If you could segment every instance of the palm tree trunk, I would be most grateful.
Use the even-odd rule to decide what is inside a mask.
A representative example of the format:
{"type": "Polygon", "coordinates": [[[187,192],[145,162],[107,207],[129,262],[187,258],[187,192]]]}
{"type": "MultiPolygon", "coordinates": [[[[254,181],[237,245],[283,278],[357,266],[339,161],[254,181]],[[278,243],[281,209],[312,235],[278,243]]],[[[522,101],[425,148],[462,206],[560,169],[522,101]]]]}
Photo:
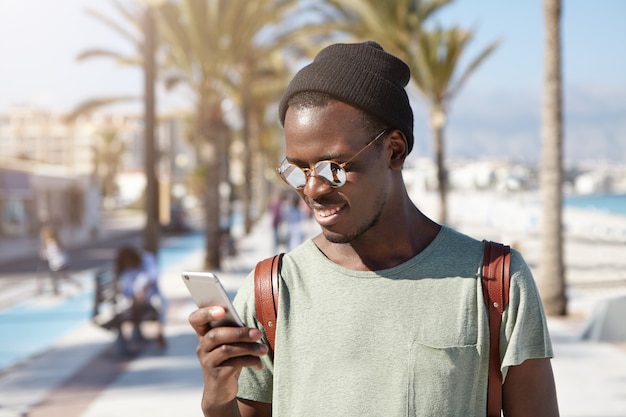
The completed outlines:
{"type": "MultiPolygon", "coordinates": [[[[220,240],[221,236],[220,223],[220,212],[221,208],[219,192],[218,177],[218,173],[215,169],[217,165],[212,161],[203,160],[206,164],[205,173],[204,213],[205,223],[205,249],[204,268],[210,270],[215,270],[220,269],[221,265],[220,258],[220,240]]],[[[208,143],[205,148],[207,152],[215,153],[215,144],[208,143]]]]}
{"type": "Polygon", "coordinates": [[[252,226],[251,212],[252,194],[252,157],[251,140],[252,112],[249,94],[245,91],[243,97],[242,110],[243,128],[242,137],[244,145],[243,154],[243,158],[244,182],[241,196],[242,200],[242,204],[244,228],[244,234],[247,235],[251,232],[252,226]]]}
{"type": "Polygon", "coordinates": [[[447,221],[447,187],[448,189],[446,170],[444,156],[444,144],[443,131],[445,124],[446,117],[441,107],[434,105],[431,114],[430,121],[434,136],[434,142],[435,160],[437,169],[437,173],[439,197],[439,207],[438,222],[444,225],[447,221]]]}
{"type": "Polygon", "coordinates": [[[544,0],[544,8],[546,31],[544,98],[542,113],[542,146],[541,179],[542,215],[541,240],[542,251],[539,266],[539,287],[547,315],[567,315],[567,300],[565,292],[565,270],[563,260],[562,199],[562,98],[560,25],[561,5],[560,0],[544,0]]]}
{"type": "Polygon", "coordinates": [[[160,230],[159,211],[158,181],[156,171],[157,165],[155,138],[155,94],[154,90],[155,76],[155,28],[152,7],[146,6],[144,17],[144,30],[145,38],[143,47],[144,51],[144,126],[145,166],[146,184],[145,207],[146,221],[143,236],[143,248],[148,251],[158,255],[160,230]]]}
{"type": "Polygon", "coordinates": [[[221,259],[220,244],[222,240],[221,220],[222,212],[222,203],[219,188],[223,175],[222,160],[227,157],[224,152],[228,134],[222,120],[219,102],[214,102],[209,98],[204,102],[200,103],[198,114],[197,138],[201,143],[202,162],[205,175],[204,180],[205,240],[206,249],[204,263],[204,268],[213,270],[221,268],[221,259]]]}

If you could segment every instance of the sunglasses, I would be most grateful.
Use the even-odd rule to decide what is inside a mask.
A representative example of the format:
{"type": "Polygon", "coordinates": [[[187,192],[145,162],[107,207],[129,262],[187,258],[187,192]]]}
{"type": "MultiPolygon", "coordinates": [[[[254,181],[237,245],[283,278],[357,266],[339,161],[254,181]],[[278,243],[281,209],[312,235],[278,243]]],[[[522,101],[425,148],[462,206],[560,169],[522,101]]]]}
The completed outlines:
{"type": "Polygon", "coordinates": [[[334,161],[326,160],[317,162],[313,168],[303,168],[291,163],[284,159],[280,166],[276,169],[283,180],[288,184],[296,189],[302,189],[306,185],[307,179],[311,176],[315,176],[323,179],[329,183],[333,188],[337,188],[343,186],[346,182],[347,177],[345,167],[359,155],[385,134],[388,129],[384,129],[348,160],[342,163],[338,163],[334,161]]]}

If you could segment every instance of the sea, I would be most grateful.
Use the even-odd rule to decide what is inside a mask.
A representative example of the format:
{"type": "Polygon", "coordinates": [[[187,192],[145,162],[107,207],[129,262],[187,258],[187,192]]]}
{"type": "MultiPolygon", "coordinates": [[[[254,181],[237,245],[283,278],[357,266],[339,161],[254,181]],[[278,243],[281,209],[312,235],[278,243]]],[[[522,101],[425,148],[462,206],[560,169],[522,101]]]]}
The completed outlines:
{"type": "Polygon", "coordinates": [[[618,215],[626,217],[626,194],[591,194],[589,195],[566,195],[563,202],[565,207],[585,209],[604,212],[618,215]]]}

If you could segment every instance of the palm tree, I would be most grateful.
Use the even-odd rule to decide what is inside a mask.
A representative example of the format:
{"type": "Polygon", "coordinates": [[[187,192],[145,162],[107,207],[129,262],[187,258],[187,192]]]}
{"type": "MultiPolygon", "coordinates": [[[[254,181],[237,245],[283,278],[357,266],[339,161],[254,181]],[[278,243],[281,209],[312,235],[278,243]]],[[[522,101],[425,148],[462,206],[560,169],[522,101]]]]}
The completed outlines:
{"type": "Polygon", "coordinates": [[[183,84],[194,97],[193,123],[190,132],[190,142],[194,146],[203,177],[203,188],[206,247],[204,263],[205,268],[216,269],[220,268],[220,243],[222,208],[222,203],[219,191],[220,183],[224,182],[224,161],[227,157],[227,146],[231,136],[230,128],[224,122],[224,116],[221,108],[224,97],[220,83],[227,72],[227,59],[231,42],[229,35],[238,27],[233,19],[234,9],[230,9],[224,2],[209,2],[202,0],[186,0],[175,3],[167,2],[157,9],[160,36],[167,46],[163,70],[167,85],[171,87],[183,84]]]}
{"type": "Polygon", "coordinates": [[[472,32],[455,27],[447,30],[439,28],[422,32],[417,38],[418,48],[412,48],[408,57],[409,66],[411,67],[415,84],[430,104],[430,123],[433,131],[435,155],[440,200],[438,220],[444,224],[447,220],[447,191],[448,187],[444,156],[444,129],[447,116],[450,110],[451,103],[470,76],[476,69],[493,51],[497,46],[497,42],[492,43],[474,57],[460,75],[455,76],[459,68],[459,61],[466,47],[473,37],[472,32]]]}
{"type": "Polygon", "coordinates": [[[327,0],[323,3],[329,4],[331,8],[320,7],[320,11],[327,21],[334,25],[334,29],[342,31],[358,40],[367,40],[372,39],[383,45],[406,62],[411,54],[407,52],[416,47],[414,43],[417,36],[421,31],[425,22],[444,6],[450,3],[454,0],[388,0],[384,1],[370,0],[327,0]]]}
{"type": "MultiPolygon", "coordinates": [[[[79,53],[76,60],[82,61],[97,58],[104,58],[112,60],[122,66],[129,66],[142,67],[144,61],[143,46],[145,37],[144,30],[144,8],[133,2],[122,3],[115,0],[111,0],[112,5],[125,21],[121,24],[94,9],[87,9],[86,13],[118,34],[129,42],[132,46],[131,53],[126,53],[100,47],[90,48],[79,53]]],[[[66,120],[71,122],[81,115],[89,113],[102,107],[123,102],[140,100],[142,96],[127,95],[117,96],[99,97],[89,98],[80,103],[66,116],[66,120]]]]}
{"type": "MultiPolygon", "coordinates": [[[[266,106],[278,97],[284,84],[278,87],[277,79],[287,72],[283,60],[276,66],[277,50],[288,41],[297,42],[291,35],[294,31],[279,29],[281,20],[299,3],[294,0],[276,1],[266,0],[251,2],[242,0],[218,1],[196,0],[162,2],[155,10],[163,61],[159,61],[159,70],[167,87],[183,83],[194,98],[193,128],[190,137],[205,176],[204,192],[207,246],[205,267],[219,268],[219,244],[221,232],[220,218],[225,212],[219,191],[220,184],[229,183],[227,164],[230,144],[234,133],[225,121],[221,106],[227,98],[238,104],[244,126],[243,133],[246,178],[253,179],[251,161],[265,126],[264,114],[266,106]],[[273,25],[273,30],[267,30],[268,25],[273,25]]],[[[92,15],[120,33],[136,45],[137,54],[124,55],[105,49],[92,49],[81,54],[79,58],[108,57],[125,64],[138,65],[149,62],[143,54],[144,38],[149,40],[144,23],[143,8],[123,7],[121,3],[113,0],[115,6],[131,25],[121,25],[93,11],[92,15]]],[[[74,117],[97,107],[133,98],[127,97],[89,99],[77,108],[74,117]]],[[[250,212],[251,181],[246,181],[243,195],[246,215],[250,212]]],[[[152,96],[148,91],[145,96],[147,106],[152,96]]],[[[155,159],[148,150],[147,160],[155,159]]],[[[152,209],[158,205],[146,204],[152,209]]],[[[147,193],[155,198],[156,192],[147,193]]],[[[246,230],[251,227],[246,220],[246,230]]]]}
{"type": "MultiPolygon", "coordinates": [[[[275,125],[275,117],[269,123],[266,119],[267,108],[274,102],[278,101],[291,74],[283,57],[281,48],[287,40],[281,37],[273,39],[271,43],[261,47],[255,47],[254,43],[249,43],[249,50],[245,52],[244,58],[236,68],[238,75],[237,82],[229,84],[230,88],[230,96],[235,102],[239,108],[243,127],[242,127],[244,183],[241,194],[245,233],[249,233],[256,219],[251,217],[252,213],[258,213],[268,206],[268,199],[269,193],[261,191],[256,193],[256,199],[254,191],[264,188],[266,182],[263,174],[268,163],[265,159],[261,141],[261,137],[270,129],[270,125],[275,125]],[[257,203],[256,211],[252,207],[255,199],[257,203]]],[[[255,14],[250,14],[250,20],[258,19],[255,14]]]]}
{"type": "Polygon", "coordinates": [[[290,21],[298,21],[298,15],[310,13],[315,10],[292,0],[281,1],[265,0],[253,2],[244,2],[238,14],[239,24],[248,29],[238,43],[240,47],[235,54],[233,68],[234,76],[226,77],[227,95],[238,107],[242,124],[242,154],[244,174],[244,181],[240,196],[242,203],[245,234],[250,232],[252,225],[256,220],[252,215],[263,211],[268,205],[269,196],[265,175],[268,165],[273,166],[277,162],[276,157],[268,159],[267,150],[271,153],[277,149],[268,141],[263,142],[261,138],[271,136],[275,139],[275,118],[267,119],[266,115],[268,107],[279,100],[292,74],[284,54],[288,50],[293,60],[313,53],[311,38],[320,39],[320,34],[325,35],[325,25],[317,23],[302,23],[296,27],[286,24],[290,21]]]}
{"type": "MultiPolygon", "coordinates": [[[[233,133],[223,119],[222,104],[227,98],[240,107],[243,129],[244,155],[247,179],[251,178],[250,156],[257,145],[250,139],[259,136],[258,126],[262,126],[259,108],[265,108],[256,87],[268,80],[267,71],[280,72],[266,64],[281,43],[277,39],[287,39],[287,34],[274,37],[262,34],[269,24],[278,24],[286,12],[296,5],[296,1],[277,2],[269,0],[251,2],[246,0],[211,1],[203,0],[182,0],[176,3],[168,2],[157,9],[161,37],[166,45],[165,76],[169,85],[183,84],[193,95],[195,102],[195,127],[192,134],[192,142],[202,157],[201,164],[205,170],[206,193],[205,210],[207,252],[205,258],[205,268],[220,268],[219,242],[221,233],[220,214],[225,212],[219,193],[219,186],[227,181],[224,167],[233,133]]],[[[249,192],[246,190],[244,215],[249,215],[249,192]]]]}
{"type": "Polygon", "coordinates": [[[561,0],[543,0],[546,32],[544,80],[544,99],[542,111],[542,153],[540,175],[542,206],[542,220],[541,235],[542,255],[539,261],[540,278],[539,282],[546,314],[551,315],[567,315],[567,298],[565,292],[565,270],[563,260],[562,198],[562,109],[561,46],[560,34],[561,0]]]}
{"type": "MultiPolygon", "coordinates": [[[[79,54],[78,59],[83,60],[98,57],[104,57],[115,60],[123,65],[141,66],[144,74],[144,149],[145,153],[144,164],[144,169],[146,177],[146,200],[144,205],[146,217],[143,236],[143,249],[158,254],[160,225],[159,216],[158,180],[155,170],[157,163],[155,144],[155,126],[156,120],[154,86],[156,78],[156,65],[155,61],[156,47],[155,32],[151,6],[134,4],[124,6],[120,2],[112,0],[113,4],[119,13],[125,18],[127,25],[121,25],[96,11],[87,10],[92,16],[126,38],[134,47],[134,51],[129,55],[106,49],[89,49],[79,54]]],[[[136,100],[140,97],[126,96],[93,98],[79,104],[66,118],[69,122],[79,116],[106,105],[132,100],[136,100]]]]}
{"type": "Polygon", "coordinates": [[[160,206],[158,177],[156,171],[158,163],[155,134],[156,116],[155,84],[156,76],[156,32],[153,11],[150,6],[146,6],[143,12],[143,31],[144,37],[142,45],[144,82],[144,168],[146,179],[146,192],[145,203],[146,223],[143,237],[144,249],[154,254],[158,254],[160,234],[160,221],[159,210],[160,206]]]}

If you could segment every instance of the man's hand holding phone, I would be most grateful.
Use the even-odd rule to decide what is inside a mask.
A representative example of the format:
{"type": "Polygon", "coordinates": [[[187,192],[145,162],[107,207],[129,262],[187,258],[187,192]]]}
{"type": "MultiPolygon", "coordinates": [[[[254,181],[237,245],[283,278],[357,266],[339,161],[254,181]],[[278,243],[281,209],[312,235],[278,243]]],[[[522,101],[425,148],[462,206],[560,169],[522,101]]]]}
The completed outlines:
{"type": "Polygon", "coordinates": [[[189,322],[198,336],[197,355],[202,369],[204,384],[202,407],[206,416],[215,415],[239,415],[236,397],[238,389],[237,381],[242,367],[263,368],[260,357],[268,353],[268,347],[258,342],[262,339],[262,332],[255,328],[244,327],[217,278],[212,274],[183,272],[183,279],[199,308],[190,314],[189,322]],[[194,281],[196,285],[188,285],[194,281]]]}

